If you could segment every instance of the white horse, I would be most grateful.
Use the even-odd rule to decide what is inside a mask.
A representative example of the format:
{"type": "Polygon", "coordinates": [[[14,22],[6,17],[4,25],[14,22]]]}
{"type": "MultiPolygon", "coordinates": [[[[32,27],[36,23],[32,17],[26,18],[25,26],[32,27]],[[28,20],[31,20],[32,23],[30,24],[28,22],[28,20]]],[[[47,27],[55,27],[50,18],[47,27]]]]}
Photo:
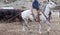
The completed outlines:
{"type": "MultiPolygon", "coordinates": [[[[47,23],[48,26],[49,26],[49,28],[46,30],[49,31],[51,28],[50,28],[50,22],[46,19],[46,17],[49,18],[49,12],[51,12],[51,8],[55,8],[57,5],[53,2],[52,1],[48,2],[48,4],[47,4],[44,12],[44,14],[42,12],[40,12],[41,15],[39,16],[40,19],[43,22],[47,23]],[[44,15],[45,14],[45,15],[44,15]],[[45,16],[46,16],[46,17],[45,16]]],[[[29,27],[27,24],[28,23],[28,19],[30,19],[31,21],[34,21],[34,18],[32,14],[31,10],[26,10],[21,13],[21,15],[27,26],[27,27],[29,27]]],[[[40,25],[40,28],[39,31],[41,33],[40,29],[41,29],[41,25],[40,25]]],[[[35,15],[35,14],[34,14],[35,15]]],[[[24,29],[25,30],[25,29],[24,29]]]]}

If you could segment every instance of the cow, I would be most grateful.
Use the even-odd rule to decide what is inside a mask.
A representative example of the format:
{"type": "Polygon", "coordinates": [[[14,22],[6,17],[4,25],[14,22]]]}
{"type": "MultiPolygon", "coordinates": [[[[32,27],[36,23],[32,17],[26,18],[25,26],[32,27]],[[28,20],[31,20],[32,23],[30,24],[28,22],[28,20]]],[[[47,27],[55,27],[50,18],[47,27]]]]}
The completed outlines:
{"type": "Polygon", "coordinates": [[[24,10],[16,9],[0,9],[0,20],[4,20],[5,21],[11,19],[9,18],[13,18],[9,21],[13,21],[17,18],[20,20],[18,21],[22,21],[21,12],[25,11],[24,10]],[[16,15],[17,15],[17,16],[16,17],[16,15]]]}

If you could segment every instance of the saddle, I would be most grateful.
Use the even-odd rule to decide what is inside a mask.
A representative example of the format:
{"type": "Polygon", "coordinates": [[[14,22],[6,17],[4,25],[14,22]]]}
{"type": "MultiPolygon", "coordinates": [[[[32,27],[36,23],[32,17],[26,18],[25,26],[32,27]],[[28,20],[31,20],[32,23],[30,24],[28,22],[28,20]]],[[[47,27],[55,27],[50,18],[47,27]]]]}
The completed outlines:
{"type": "Polygon", "coordinates": [[[42,14],[40,14],[41,10],[35,12],[35,9],[34,11],[32,10],[31,9],[32,14],[30,15],[33,15],[35,21],[37,22],[41,21],[40,20],[39,16],[42,14]],[[38,14],[37,15],[35,18],[34,14],[38,14]]]}

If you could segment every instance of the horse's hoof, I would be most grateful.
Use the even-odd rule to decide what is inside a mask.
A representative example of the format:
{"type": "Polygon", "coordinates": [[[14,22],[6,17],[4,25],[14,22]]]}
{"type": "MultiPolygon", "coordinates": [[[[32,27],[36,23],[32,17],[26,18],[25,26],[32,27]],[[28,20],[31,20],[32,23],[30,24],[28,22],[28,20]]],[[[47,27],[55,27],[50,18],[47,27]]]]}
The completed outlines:
{"type": "Polygon", "coordinates": [[[48,34],[50,33],[48,32],[47,32],[48,34]]]}
{"type": "Polygon", "coordinates": [[[41,34],[43,32],[38,32],[41,34]]]}
{"type": "Polygon", "coordinates": [[[22,30],[25,31],[26,31],[24,27],[22,30]]]}
{"type": "Polygon", "coordinates": [[[23,31],[27,31],[25,30],[23,29],[23,31]]]}
{"type": "Polygon", "coordinates": [[[47,32],[49,32],[51,29],[52,28],[48,28],[47,32]]]}
{"type": "Polygon", "coordinates": [[[46,33],[49,34],[49,32],[46,33]]]}

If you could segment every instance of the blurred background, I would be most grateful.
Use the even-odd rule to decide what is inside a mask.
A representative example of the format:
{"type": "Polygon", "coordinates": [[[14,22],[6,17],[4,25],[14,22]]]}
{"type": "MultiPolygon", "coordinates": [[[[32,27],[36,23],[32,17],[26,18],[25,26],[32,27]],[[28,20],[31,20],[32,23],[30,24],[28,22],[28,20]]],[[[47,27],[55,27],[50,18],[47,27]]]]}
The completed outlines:
{"type": "MultiPolygon", "coordinates": [[[[0,0],[0,7],[7,6],[11,6],[15,8],[21,9],[25,9],[23,10],[27,9],[31,9],[31,5],[33,0],[0,0]]],[[[38,0],[41,5],[42,6],[47,3],[48,0],[38,0]]],[[[60,0],[51,0],[57,3],[59,6],[60,4],[60,0]]]]}

